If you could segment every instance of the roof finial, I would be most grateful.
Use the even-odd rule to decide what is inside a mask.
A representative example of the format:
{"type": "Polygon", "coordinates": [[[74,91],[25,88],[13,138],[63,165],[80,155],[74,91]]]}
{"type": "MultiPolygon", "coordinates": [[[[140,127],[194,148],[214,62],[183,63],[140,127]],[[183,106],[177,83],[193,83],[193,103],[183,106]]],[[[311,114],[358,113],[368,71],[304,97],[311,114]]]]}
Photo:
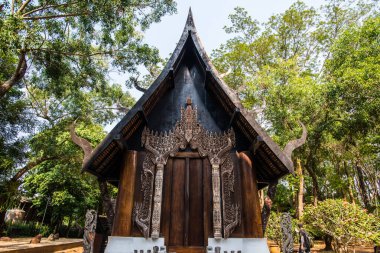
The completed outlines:
{"type": "Polygon", "coordinates": [[[192,101],[190,97],[187,97],[187,99],[186,104],[189,105],[187,106],[192,105],[192,101]]]}
{"type": "Polygon", "coordinates": [[[187,18],[186,25],[189,26],[194,27],[194,22],[192,12],[191,7],[189,7],[188,17],[187,18]]]}

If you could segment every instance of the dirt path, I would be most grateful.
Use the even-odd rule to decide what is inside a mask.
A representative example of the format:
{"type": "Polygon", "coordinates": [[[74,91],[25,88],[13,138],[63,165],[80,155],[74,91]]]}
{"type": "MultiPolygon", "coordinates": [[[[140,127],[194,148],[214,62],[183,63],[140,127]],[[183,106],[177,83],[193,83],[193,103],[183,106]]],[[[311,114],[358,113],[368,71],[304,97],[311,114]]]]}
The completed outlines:
{"type": "MultiPolygon", "coordinates": [[[[373,253],[374,251],[374,247],[372,246],[365,245],[363,246],[355,246],[355,252],[353,247],[349,247],[349,251],[351,252],[360,253],[373,253]]],[[[316,252],[320,253],[325,252],[334,252],[332,251],[324,251],[325,245],[323,241],[316,240],[315,242],[314,240],[314,246],[311,250],[311,252],[316,252]]],[[[295,249],[298,249],[298,245],[295,245],[295,249]]]]}

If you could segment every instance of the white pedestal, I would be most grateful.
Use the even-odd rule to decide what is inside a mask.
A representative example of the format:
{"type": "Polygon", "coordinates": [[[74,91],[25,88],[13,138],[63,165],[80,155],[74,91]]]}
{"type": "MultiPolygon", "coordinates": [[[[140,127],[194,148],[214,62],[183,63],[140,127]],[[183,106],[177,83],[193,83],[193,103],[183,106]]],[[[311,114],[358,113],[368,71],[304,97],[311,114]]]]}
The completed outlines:
{"type": "Polygon", "coordinates": [[[215,253],[215,247],[220,247],[220,252],[222,253],[226,251],[229,253],[233,251],[236,253],[239,251],[242,253],[269,253],[269,249],[267,243],[267,238],[233,238],[223,239],[217,240],[213,238],[208,238],[208,244],[207,253],[215,253]]]}
{"type": "MultiPolygon", "coordinates": [[[[108,239],[108,243],[104,253],[134,253],[136,249],[138,253],[140,253],[141,249],[144,253],[148,253],[148,249],[152,253],[153,253],[153,247],[155,246],[159,247],[159,253],[166,253],[166,248],[164,245],[164,238],[160,238],[156,240],[142,238],[140,237],[131,237],[109,236],[108,239]]],[[[208,241],[207,253],[215,253],[215,247],[220,247],[220,252],[223,253],[226,251],[230,253],[234,250],[234,253],[238,253],[239,250],[242,253],[269,253],[269,249],[267,243],[267,238],[232,238],[217,240],[213,238],[209,238],[208,241]]]]}
{"type": "Polygon", "coordinates": [[[164,238],[160,238],[155,240],[150,239],[152,238],[147,239],[139,237],[130,237],[112,236],[108,236],[108,243],[104,253],[134,253],[136,249],[138,253],[139,253],[142,249],[144,253],[147,253],[149,249],[151,253],[153,253],[153,247],[159,247],[159,252],[162,253],[167,252],[164,243],[164,238]]]}

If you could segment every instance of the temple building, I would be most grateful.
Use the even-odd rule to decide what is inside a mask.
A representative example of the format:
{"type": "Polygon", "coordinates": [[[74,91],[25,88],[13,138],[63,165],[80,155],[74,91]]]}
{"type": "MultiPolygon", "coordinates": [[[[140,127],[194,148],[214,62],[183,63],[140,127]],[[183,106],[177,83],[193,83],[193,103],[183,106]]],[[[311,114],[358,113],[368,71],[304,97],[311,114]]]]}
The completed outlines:
{"type": "Polygon", "coordinates": [[[108,253],[121,252],[131,253],[138,252],[197,252],[269,252],[266,241],[263,237],[261,215],[258,192],[262,188],[293,171],[293,164],[291,160],[267,134],[243,107],[236,93],[225,84],[212,64],[203,47],[199,37],[190,11],[181,37],[171,57],[162,72],[150,87],[94,151],[89,159],[84,165],[84,170],[118,187],[118,194],[112,233],[106,249],[108,253]]]}

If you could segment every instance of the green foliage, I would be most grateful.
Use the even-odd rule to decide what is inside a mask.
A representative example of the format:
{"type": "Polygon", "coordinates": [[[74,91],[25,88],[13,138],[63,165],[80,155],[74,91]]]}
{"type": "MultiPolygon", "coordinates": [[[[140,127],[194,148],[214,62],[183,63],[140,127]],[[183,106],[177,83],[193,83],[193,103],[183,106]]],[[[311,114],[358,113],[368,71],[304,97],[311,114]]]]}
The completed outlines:
{"type": "Polygon", "coordinates": [[[8,223],[7,222],[5,232],[6,236],[11,237],[33,237],[37,235],[38,234],[40,234],[45,237],[49,236],[52,232],[53,232],[49,226],[44,225],[34,222],[29,222],[23,223],[25,222],[21,222],[17,223],[8,223]]]}
{"type": "MultiPolygon", "coordinates": [[[[67,123],[63,122],[51,128],[47,128],[32,138],[30,144],[31,152],[36,158],[40,156],[48,156],[52,158],[36,166],[32,172],[24,179],[23,189],[28,196],[32,198],[34,204],[42,217],[48,200],[49,207],[48,208],[52,215],[53,223],[61,219],[66,216],[71,217],[76,216],[83,220],[86,209],[91,208],[97,209],[98,201],[100,192],[95,178],[87,174],[82,174],[80,170],[83,159],[82,150],[71,141],[67,127],[67,123]]],[[[104,133],[99,125],[92,125],[88,122],[83,122],[77,125],[76,131],[79,135],[87,139],[95,145],[101,141],[104,137],[104,133]]]]}
{"type": "Polygon", "coordinates": [[[318,206],[306,206],[303,218],[304,222],[313,230],[319,233],[331,236],[333,239],[334,248],[335,252],[342,252],[340,251],[348,252],[348,245],[352,243],[367,242],[379,243],[380,237],[380,222],[379,218],[372,214],[370,214],[359,206],[340,200],[329,199],[318,203],[318,206]]]}
{"type": "Polygon", "coordinates": [[[154,1],[149,0],[143,1],[72,1],[50,0],[45,2],[33,1],[26,1],[23,7],[21,1],[14,1],[3,6],[0,15],[0,23],[2,28],[0,32],[0,56],[6,56],[4,65],[10,68],[9,72],[0,74],[0,83],[9,78],[16,66],[18,57],[24,51],[29,59],[33,59],[32,64],[29,68],[29,73],[22,82],[28,81],[33,85],[41,89],[48,91],[58,97],[63,97],[67,91],[76,92],[80,88],[85,88],[99,90],[104,88],[107,84],[106,79],[111,66],[123,71],[137,72],[137,65],[147,65],[159,60],[157,49],[151,47],[142,42],[142,31],[149,27],[151,23],[160,21],[162,16],[175,12],[176,8],[175,2],[166,0],[154,1]]]}

